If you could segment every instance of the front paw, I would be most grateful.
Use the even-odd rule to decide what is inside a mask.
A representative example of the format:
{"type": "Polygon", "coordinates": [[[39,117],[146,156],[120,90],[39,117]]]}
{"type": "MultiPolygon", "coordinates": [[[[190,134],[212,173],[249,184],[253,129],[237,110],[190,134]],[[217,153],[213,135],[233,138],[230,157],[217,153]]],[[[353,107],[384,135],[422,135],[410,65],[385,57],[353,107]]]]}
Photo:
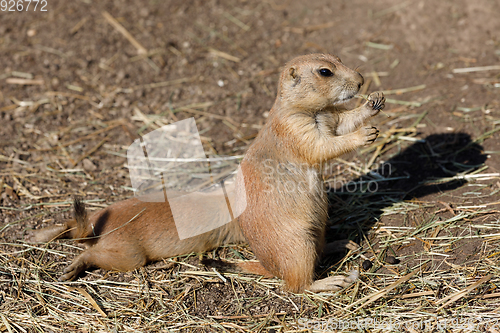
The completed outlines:
{"type": "Polygon", "coordinates": [[[372,116],[376,115],[377,113],[385,107],[385,98],[383,93],[381,92],[372,92],[368,97],[368,101],[367,99],[366,105],[372,113],[372,116]]]}
{"type": "Polygon", "coordinates": [[[371,144],[375,141],[379,134],[379,130],[375,127],[365,127],[364,130],[365,145],[367,145],[371,144]]]}

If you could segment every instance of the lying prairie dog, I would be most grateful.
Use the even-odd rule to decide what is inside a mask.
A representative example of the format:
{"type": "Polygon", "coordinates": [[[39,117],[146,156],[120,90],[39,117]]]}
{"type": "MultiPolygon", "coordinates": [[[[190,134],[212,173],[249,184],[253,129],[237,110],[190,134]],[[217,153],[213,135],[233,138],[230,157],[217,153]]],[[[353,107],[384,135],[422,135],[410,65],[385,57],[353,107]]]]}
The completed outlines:
{"type": "MultiPolygon", "coordinates": [[[[348,285],[357,279],[357,271],[348,277],[334,276],[314,281],[314,268],[323,249],[327,212],[327,198],[319,172],[322,163],[362,146],[372,143],[378,136],[378,129],[364,125],[365,121],[384,108],[385,99],[382,93],[372,93],[365,104],[353,110],[346,110],[342,105],[355,96],[364,82],[362,75],[343,65],[338,57],[325,54],[312,54],[298,57],[287,63],[281,72],[277,96],[266,123],[250,146],[241,163],[240,181],[244,181],[246,208],[238,218],[221,227],[180,241],[168,202],[144,202],[134,198],[114,204],[88,217],[82,202],[75,200],[75,218],[62,225],[51,226],[34,232],[33,241],[45,242],[58,238],[73,238],[89,246],[65,270],[59,280],[73,280],[85,269],[92,267],[123,271],[135,269],[155,260],[195,252],[203,252],[224,244],[248,242],[259,262],[244,262],[232,265],[242,271],[269,276],[276,276],[284,280],[286,289],[293,292],[335,290],[348,285]]],[[[209,196],[200,196],[200,205],[212,204],[209,196]]],[[[191,207],[186,207],[186,212],[192,211],[191,207]]],[[[214,214],[215,219],[223,217],[214,214]]]]}

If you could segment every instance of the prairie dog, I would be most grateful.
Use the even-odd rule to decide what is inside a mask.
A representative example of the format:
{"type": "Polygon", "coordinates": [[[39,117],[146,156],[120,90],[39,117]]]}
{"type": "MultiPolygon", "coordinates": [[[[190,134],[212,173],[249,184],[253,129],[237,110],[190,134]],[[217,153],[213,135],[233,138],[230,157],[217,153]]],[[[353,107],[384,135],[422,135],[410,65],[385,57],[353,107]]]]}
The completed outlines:
{"type": "MultiPolygon", "coordinates": [[[[241,173],[245,186],[247,207],[240,217],[219,228],[191,238],[179,240],[168,203],[142,202],[135,198],[116,203],[90,216],[79,201],[75,201],[75,218],[62,225],[55,225],[35,232],[32,240],[44,242],[63,237],[75,238],[89,246],[65,270],[60,280],[74,280],[82,270],[93,266],[114,270],[126,271],[140,267],[151,261],[192,252],[201,252],[229,243],[248,242],[259,262],[244,262],[237,265],[244,271],[265,275],[274,275],[284,280],[286,288],[293,292],[335,290],[352,282],[353,278],[331,277],[314,281],[314,267],[323,248],[328,206],[319,173],[321,164],[342,154],[373,142],[377,138],[378,130],[374,127],[364,125],[365,121],[383,109],[385,100],[383,93],[372,93],[365,104],[353,110],[346,110],[342,105],[356,95],[364,81],[359,73],[344,66],[338,57],[325,54],[311,54],[298,57],[287,63],[281,72],[277,96],[266,123],[246,153],[241,163],[241,173]]],[[[208,204],[211,198],[200,196],[200,204],[208,204]]]]}

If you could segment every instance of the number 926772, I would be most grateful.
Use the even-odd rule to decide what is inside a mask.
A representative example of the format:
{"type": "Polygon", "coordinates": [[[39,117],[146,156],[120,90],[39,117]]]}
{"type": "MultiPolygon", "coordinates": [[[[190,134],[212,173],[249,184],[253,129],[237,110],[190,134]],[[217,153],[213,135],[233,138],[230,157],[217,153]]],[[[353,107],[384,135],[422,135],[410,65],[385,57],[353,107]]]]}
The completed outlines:
{"type": "Polygon", "coordinates": [[[3,11],[17,12],[28,11],[47,11],[47,0],[0,0],[0,10],[3,11]]]}

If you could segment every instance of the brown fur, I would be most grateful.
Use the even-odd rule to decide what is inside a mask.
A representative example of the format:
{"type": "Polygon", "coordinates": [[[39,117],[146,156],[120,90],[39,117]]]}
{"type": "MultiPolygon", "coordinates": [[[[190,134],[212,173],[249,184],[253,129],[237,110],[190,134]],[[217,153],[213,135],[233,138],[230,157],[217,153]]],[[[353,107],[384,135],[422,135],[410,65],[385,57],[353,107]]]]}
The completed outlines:
{"type": "MultiPolygon", "coordinates": [[[[76,208],[84,205],[75,199],[75,219],[67,221],[65,224],[48,227],[35,232],[32,241],[45,242],[58,238],[73,238],[89,247],[74,260],[72,264],[66,268],[60,280],[74,280],[80,272],[90,267],[98,267],[109,270],[127,271],[144,266],[148,262],[188,253],[205,251],[227,243],[238,243],[245,241],[235,221],[204,234],[180,241],[168,202],[145,202],[132,198],[112,205],[88,217],[81,215],[82,210],[76,208]]],[[[193,211],[187,207],[186,211],[193,211]]]]}
{"type": "MultiPolygon", "coordinates": [[[[63,226],[56,226],[43,229],[35,235],[35,240],[46,241],[62,236],[77,238],[92,237],[80,240],[90,246],[65,271],[62,280],[73,279],[85,268],[92,266],[116,270],[130,270],[144,265],[148,262],[162,258],[193,252],[202,252],[227,243],[247,241],[260,263],[239,263],[240,270],[266,275],[274,275],[284,279],[287,289],[301,293],[304,289],[317,290],[333,289],[333,280],[326,279],[313,282],[315,265],[324,245],[324,233],[327,216],[327,200],[319,173],[320,164],[344,153],[374,141],[379,133],[375,128],[363,126],[364,122],[384,107],[384,96],[380,93],[372,93],[365,104],[353,110],[345,110],[341,105],[356,94],[364,81],[360,74],[344,66],[336,56],[321,54],[313,54],[296,58],[286,64],[281,74],[277,98],[269,114],[269,119],[249,148],[241,164],[241,168],[245,186],[247,207],[238,219],[220,228],[189,239],[179,240],[168,203],[148,203],[133,199],[117,203],[87,218],[75,203],[76,219],[63,226]],[[319,69],[329,69],[334,75],[326,76],[320,75],[319,69]]],[[[200,195],[200,204],[206,204],[210,197],[200,195]]]]}

